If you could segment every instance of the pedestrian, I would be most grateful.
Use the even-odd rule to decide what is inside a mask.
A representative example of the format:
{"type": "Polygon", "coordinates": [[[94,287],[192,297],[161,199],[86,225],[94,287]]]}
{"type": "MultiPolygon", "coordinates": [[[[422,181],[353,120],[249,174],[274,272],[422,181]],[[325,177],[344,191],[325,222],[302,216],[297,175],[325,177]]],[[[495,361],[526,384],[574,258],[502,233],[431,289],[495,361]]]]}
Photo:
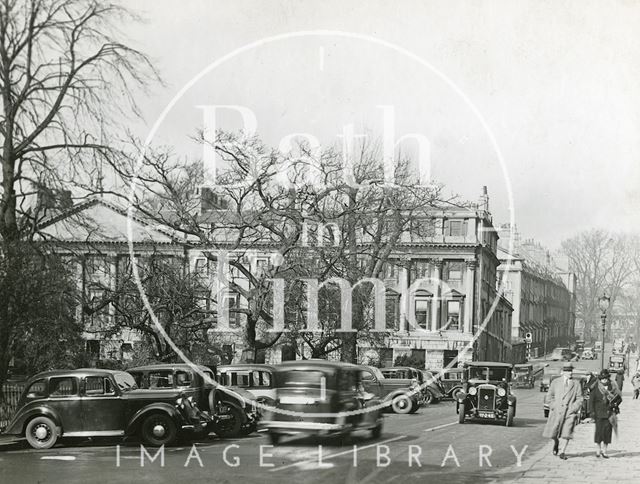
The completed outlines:
{"type": "Polygon", "coordinates": [[[605,368],[598,375],[598,382],[590,393],[589,400],[589,410],[590,420],[595,421],[594,441],[596,445],[596,457],[609,458],[607,451],[608,446],[611,442],[612,432],[617,432],[617,416],[622,398],[615,382],[611,380],[609,371],[605,368]]]}
{"type": "Polygon", "coordinates": [[[638,398],[640,394],[640,371],[637,371],[633,377],[631,381],[632,384],[634,388],[634,399],[638,399],[638,398]]]}
{"type": "Polygon", "coordinates": [[[620,369],[616,371],[615,380],[619,391],[622,391],[624,379],[624,369],[620,369]]]}
{"type": "Polygon", "coordinates": [[[583,400],[582,389],[579,381],[572,379],[573,366],[569,363],[562,366],[562,373],[561,377],[554,379],[550,384],[547,399],[549,406],[549,417],[542,436],[553,440],[553,455],[558,455],[560,439],[564,440],[562,450],[559,455],[561,459],[566,460],[566,450],[569,444],[569,440],[573,438],[573,433],[582,404],[583,400]]]}

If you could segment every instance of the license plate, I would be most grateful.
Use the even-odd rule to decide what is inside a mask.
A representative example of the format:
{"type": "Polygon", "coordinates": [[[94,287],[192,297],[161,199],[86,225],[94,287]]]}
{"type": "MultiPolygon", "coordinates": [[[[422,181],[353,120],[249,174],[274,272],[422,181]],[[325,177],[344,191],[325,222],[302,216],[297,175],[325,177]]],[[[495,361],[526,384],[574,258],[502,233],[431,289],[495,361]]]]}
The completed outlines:
{"type": "Polygon", "coordinates": [[[494,418],[494,413],[492,412],[479,412],[479,414],[478,414],[480,418],[494,418]]]}

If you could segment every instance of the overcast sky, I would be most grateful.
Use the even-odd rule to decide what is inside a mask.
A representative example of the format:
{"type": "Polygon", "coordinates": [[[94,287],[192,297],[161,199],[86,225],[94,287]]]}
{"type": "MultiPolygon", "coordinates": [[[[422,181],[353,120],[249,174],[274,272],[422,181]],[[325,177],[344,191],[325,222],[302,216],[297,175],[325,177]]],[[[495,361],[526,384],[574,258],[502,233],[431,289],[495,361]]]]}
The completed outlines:
{"type": "MultiPolygon", "coordinates": [[[[146,24],[123,27],[133,41],[153,58],[168,87],[156,89],[151,99],[141,99],[146,125],[139,129],[146,134],[166,106],[183,87],[205,69],[209,69],[177,102],[162,122],[154,140],[198,156],[199,150],[188,139],[202,123],[202,112],[197,105],[241,105],[256,114],[258,135],[273,146],[290,133],[312,133],[324,145],[335,145],[345,125],[353,124],[355,130],[380,138],[384,131],[382,106],[392,106],[395,113],[395,138],[414,132],[429,140],[432,176],[466,199],[477,200],[483,185],[487,185],[496,224],[509,221],[509,185],[512,189],[515,220],[523,237],[533,237],[554,249],[564,239],[585,228],[596,227],[635,232],[640,218],[640,106],[640,1],[533,0],[467,1],[214,1],[127,0],[127,4],[146,17],[146,24]],[[214,67],[214,63],[237,49],[256,43],[214,67]],[[490,136],[494,137],[505,162],[502,166],[490,136]],[[322,30],[339,31],[344,34],[324,34],[322,30]],[[272,37],[297,32],[289,37],[272,37]]],[[[241,126],[239,114],[223,112],[218,121],[221,128],[236,129],[241,126]]],[[[410,153],[417,146],[408,142],[403,150],[410,153]]]]}

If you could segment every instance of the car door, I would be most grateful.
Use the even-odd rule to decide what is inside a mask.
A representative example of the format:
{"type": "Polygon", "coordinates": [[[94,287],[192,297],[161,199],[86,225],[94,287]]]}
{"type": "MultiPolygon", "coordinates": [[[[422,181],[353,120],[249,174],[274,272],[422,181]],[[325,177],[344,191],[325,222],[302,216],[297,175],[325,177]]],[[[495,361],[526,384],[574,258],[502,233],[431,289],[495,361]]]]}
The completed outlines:
{"type": "Polygon", "coordinates": [[[49,380],[49,394],[47,399],[47,403],[60,417],[64,434],[78,432],[82,431],[81,405],[81,401],[79,393],[79,382],[77,377],[73,376],[62,376],[58,377],[51,377],[49,380]]]}
{"type": "Polygon", "coordinates": [[[88,376],[84,378],[82,397],[82,407],[83,429],[84,433],[94,435],[123,435],[125,423],[124,418],[125,401],[122,398],[119,390],[108,375],[100,375],[98,376],[88,376]]]}

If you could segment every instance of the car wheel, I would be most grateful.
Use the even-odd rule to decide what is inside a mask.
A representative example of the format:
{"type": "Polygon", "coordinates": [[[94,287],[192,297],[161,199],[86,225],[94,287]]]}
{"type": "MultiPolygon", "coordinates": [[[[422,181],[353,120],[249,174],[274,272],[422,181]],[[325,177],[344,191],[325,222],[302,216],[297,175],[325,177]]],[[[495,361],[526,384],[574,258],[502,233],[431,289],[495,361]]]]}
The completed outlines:
{"type": "Polygon", "coordinates": [[[431,404],[435,403],[435,398],[433,394],[430,390],[426,390],[425,395],[425,400],[424,398],[425,404],[431,404]]]}
{"type": "Polygon", "coordinates": [[[515,413],[515,408],[511,406],[510,406],[507,411],[506,424],[507,428],[513,426],[513,424],[515,413]]]}
{"type": "Polygon", "coordinates": [[[371,431],[371,436],[373,439],[377,439],[381,436],[383,427],[383,423],[381,419],[380,420],[377,424],[371,431]]]}
{"type": "Polygon", "coordinates": [[[394,413],[401,414],[407,414],[411,412],[413,408],[414,404],[410,397],[404,395],[400,395],[392,399],[392,409],[394,413]]]}
{"type": "Polygon", "coordinates": [[[30,446],[35,449],[48,449],[54,446],[58,438],[57,428],[54,422],[49,418],[41,416],[33,419],[27,424],[25,431],[25,437],[30,446]]]}
{"type": "Polygon", "coordinates": [[[173,419],[167,413],[155,413],[145,418],[141,427],[141,437],[144,443],[150,446],[157,447],[170,444],[177,438],[177,428],[173,419]]]}
{"type": "Polygon", "coordinates": [[[254,423],[243,426],[242,425],[241,432],[240,430],[241,435],[249,435],[253,433],[257,430],[257,426],[258,426],[257,422],[254,422],[254,423]]]}
{"type": "Polygon", "coordinates": [[[279,444],[281,436],[280,434],[274,432],[270,432],[269,435],[269,439],[271,444],[274,445],[274,446],[279,444]]]}
{"type": "Polygon", "coordinates": [[[237,408],[229,406],[229,410],[230,418],[219,421],[214,427],[214,431],[219,437],[224,438],[236,437],[241,433],[242,417],[240,412],[237,408]]]}
{"type": "Polygon", "coordinates": [[[452,399],[457,400],[457,395],[462,389],[462,387],[455,387],[451,390],[450,395],[452,399]]]}
{"type": "Polygon", "coordinates": [[[463,424],[465,421],[465,416],[466,418],[465,411],[466,413],[465,404],[463,403],[459,405],[458,410],[458,422],[459,424],[463,424]]]}

